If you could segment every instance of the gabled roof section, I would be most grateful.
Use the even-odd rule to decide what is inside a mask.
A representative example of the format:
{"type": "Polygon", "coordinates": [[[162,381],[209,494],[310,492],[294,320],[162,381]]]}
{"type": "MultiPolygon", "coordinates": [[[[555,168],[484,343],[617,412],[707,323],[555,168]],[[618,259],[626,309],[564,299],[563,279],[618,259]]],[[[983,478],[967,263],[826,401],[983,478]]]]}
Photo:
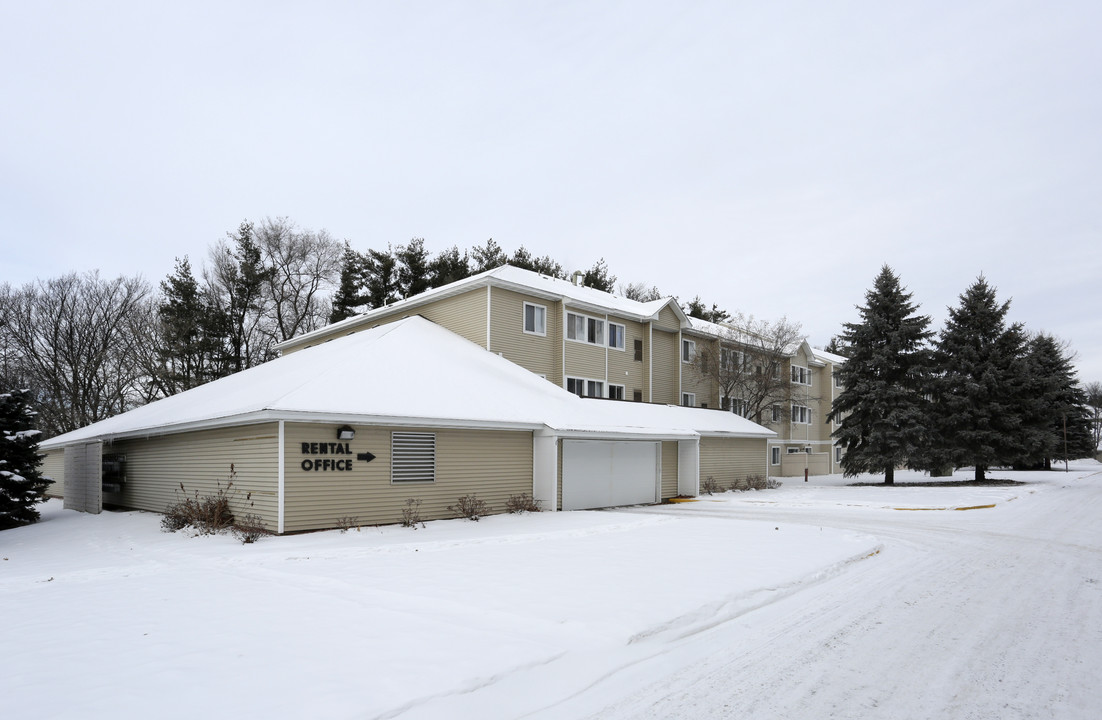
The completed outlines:
{"type": "Polygon", "coordinates": [[[812,348],[812,352],[815,357],[821,361],[837,365],[845,364],[847,360],[845,357],[816,348],[812,348]]]}
{"type": "MultiPolygon", "coordinates": [[[[383,424],[535,430],[549,429],[562,434],[682,439],[698,436],[690,417],[679,409],[622,402],[584,400],[519,366],[417,315],[334,339],[40,443],[44,450],[84,441],[121,439],[279,420],[363,424],[383,424]]],[[[713,423],[724,423],[728,433],[749,432],[762,436],[770,431],[750,423],[756,431],[743,428],[744,419],[714,410],[706,425],[711,433],[713,423]]]]}
{"type": "Polygon", "coordinates": [[[640,302],[588,287],[580,286],[568,281],[508,265],[504,265],[396,302],[292,338],[276,345],[277,350],[298,346],[367,327],[384,317],[404,312],[414,314],[417,308],[427,303],[461,294],[480,287],[499,287],[551,300],[563,299],[566,305],[584,311],[616,314],[620,317],[640,321],[655,320],[664,307],[670,306],[683,328],[689,326],[689,319],[673,297],[647,302],[640,302]]]}

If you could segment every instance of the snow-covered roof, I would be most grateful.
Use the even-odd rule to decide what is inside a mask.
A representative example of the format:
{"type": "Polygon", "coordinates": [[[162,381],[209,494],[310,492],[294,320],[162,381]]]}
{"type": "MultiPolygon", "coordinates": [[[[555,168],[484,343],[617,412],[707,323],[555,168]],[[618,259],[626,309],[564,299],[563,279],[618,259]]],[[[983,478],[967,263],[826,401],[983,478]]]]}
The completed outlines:
{"type": "MultiPolygon", "coordinates": [[[[664,437],[693,437],[697,432],[680,408],[623,403],[585,401],[507,360],[419,316],[413,317],[334,339],[43,442],[40,447],[47,449],[87,440],[142,436],[282,419],[289,420],[458,427],[490,427],[664,437]],[[638,415],[624,409],[630,407],[640,409],[638,415]]],[[[739,432],[741,417],[715,412],[725,418],[727,432],[739,432]]],[[[763,438],[771,432],[755,425],[763,438]]]]}
{"type": "Polygon", "coordinates": [[[817,358],[826,362],[829,362],[836,365],[843,364],[848,360],[845,357],[816,348],[812,348],[813,355],[817,358]]]}
{"type": "Polygon", "coordinates": [[[592,288],[577,285],[572,282],[508,265],[504,265],[393,303],[292,338],[277,345],[276,349],[282,349],[370,324],[378,318],[407,310],[411,312],[423,304],[456,295],[478,287],[490,285],[550,299],[563,298],[567,305],[612,313],[628,319],[642,320],[655,319],[663,308],[669,305],[683,323],[687,323],[687,317],[674,298],[664,298],[647,302],[640,302],[592,288]]]}

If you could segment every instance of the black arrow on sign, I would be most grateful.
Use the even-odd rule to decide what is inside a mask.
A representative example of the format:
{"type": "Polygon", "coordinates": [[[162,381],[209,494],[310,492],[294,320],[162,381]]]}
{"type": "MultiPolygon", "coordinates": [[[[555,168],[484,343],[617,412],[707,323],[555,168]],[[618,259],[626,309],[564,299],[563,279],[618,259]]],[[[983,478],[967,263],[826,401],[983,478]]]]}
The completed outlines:
{"type": "Polygon", "coordinates": [[[376,456],[369,452],[363,453],[357,453],[357,460],[369,462],[373,460],[376,456]]]}

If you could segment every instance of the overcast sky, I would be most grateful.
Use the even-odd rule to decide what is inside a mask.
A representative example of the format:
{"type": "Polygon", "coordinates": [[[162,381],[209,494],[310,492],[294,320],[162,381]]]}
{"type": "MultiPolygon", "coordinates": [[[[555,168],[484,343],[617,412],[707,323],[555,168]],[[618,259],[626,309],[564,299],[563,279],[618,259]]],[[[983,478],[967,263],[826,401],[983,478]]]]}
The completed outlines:
{"type": "Polygon", "coordinates": [[[561,2],[82,2],[0,1],[0,282],[19,284],[72,271],[99,269],[104,276],[141,274],[156,284],[185,253],[199,266],[210,244],[245,220],[288,215],[303,228],[326,230],[363,251],[422,237],[430,251],[481,244],[491,237],[510,253],[521,245],[581,270],[603,257],[621,283],[643,281],[669,294],[771,319],[784,315],[801,322],[812,344],[822,346],[848,322],[883,263],[893,267],[937,326],[980,272],[1012,303],[1010,318],[1072,342],[1083,381],[1102,380],[1102,40],[1102,2],[1079,2],[561,2]]]}

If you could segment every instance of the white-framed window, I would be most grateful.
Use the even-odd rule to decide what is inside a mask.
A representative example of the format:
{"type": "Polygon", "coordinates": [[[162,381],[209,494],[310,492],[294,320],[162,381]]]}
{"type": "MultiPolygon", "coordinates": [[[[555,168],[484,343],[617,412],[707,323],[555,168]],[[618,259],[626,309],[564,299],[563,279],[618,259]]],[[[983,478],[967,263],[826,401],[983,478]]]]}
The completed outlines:
{"type": "Polygon", "coordinates": [[[724,396],[721,400],[721,409],[728,411],[743,417],[746,417],[747,409],[747,405],[746,401],[738,398],[732,398],[724,396]]]}
{"type": "Polygon", "coordinates": [[[435,481],[435,433],[413,432],[402,432],[394,431],[392,435],[391,458],[391,483],[430,483],[435,481]]]}
{"type": "Polygon", "coordinates": [[[546,336],[546,307],[541,305],[525,302],[523,306],[524,316],[524,332],[542,336],[546,336]]]}
{"type": "Polygon", "coordinates": [[[696,407],[696,397],[695,393],[682,393],[682,405],[688,407],[696,407]]]}
{"type": "Polygon", "coordinates": [[[687,363],[691,363],[695,359],[696,353],[696,344],[693,340],[682,339],[682,348],[681,352],[682,362],[687,363]]]}
{"type": "Polygon", "coordinates": [[[600,398],[604,397],[604,381],[583,378],[569,377],[566,380],[566,389],[570,392],[582,397],[596,397],[600,398]]]}
{"type": "Polygon", "coordinates": [[[747,365],[746,358],[743,352],[729,348],[723,347],[720,352],[720,359],[721,369],[725,371],[732,372],[745,368],[747,365]]]}
{"type": "Polygon", "coordinates": [[[795,365],[791,365],[791,380],[793,384],[807,385],[811,385],[811,378],[810,371],[806,367],[795,365]]]}
{"type": "Polygon", "coordinates": [[[608,389],[608,397],[611,399],[620,400],[624,400],[625,394],[625,386],[621,385],[609,384],[608,389]]]}
{"type": "Polygon", "coordinates": [[[780,422],[781,416],[781,407],[775,404],[771,406],[771,422],[776,423],[780,422]]]}
{"type": "Polygon", "coordinates": [[[836,463],[840,463],[843,455],[843,450],[842,446],[837,446],[837,444],[834,448],[834,453],[835,457],[834,458],[836,463]]]}
{"type": "Polygon", "coordinates": [[[839,372],[836,369],[833,373],[834,388],[843,388],[844,386],[839,372]]]}
{"type": "Polygon", "coordinates": [[[604,345],[604,320],[575,313],[567,312],[567,338],[574,341],[600,345],[604,345]]]}
{"type": "Polygon", "coordinates": [[[610,321],[608,324],[608,347],[621,350],[625,350],[625,340],[626,326],[618,323],[614,323],[610,321]]]}
{"type": "Polygon", "coordinates": [[[771,448],[771,465],[780,465],[780,448],[775,446],[771,448]]]}
{"type": "Polygon", "coordinates": [[[797,424],[811,424],[811,412],[809,407],[793,404],[791,407],[791,422],[797,424]]]}

